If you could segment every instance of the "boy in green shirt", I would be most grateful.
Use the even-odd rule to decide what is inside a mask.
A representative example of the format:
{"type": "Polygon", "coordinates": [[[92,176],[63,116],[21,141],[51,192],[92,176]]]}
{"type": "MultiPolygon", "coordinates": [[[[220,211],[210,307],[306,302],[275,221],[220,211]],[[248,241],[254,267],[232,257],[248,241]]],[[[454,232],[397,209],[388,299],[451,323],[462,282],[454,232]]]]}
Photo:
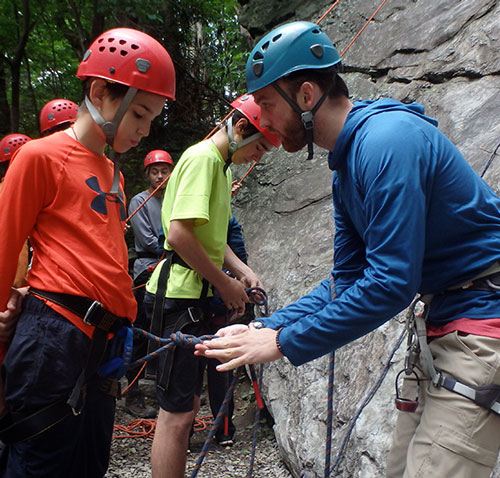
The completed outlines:
{"type": "MultiPolygon", "coordinates": [[[[237,257],[227,245],[227,228],[231,213],[230,205],[232,177],[229,167],[230,163],[243,164],[260,160],[263,154],[279,144],[278,137],[260,126],[260,109],[255,103],[251,95],[244,95],[231,104],[236,109],[224,128],[220,129],[209,139],[196,144],[186,150],[180,159],[168,183],[162,207],[162,222],[166,238],[167,259],[156,268],[147,286],[144,302],[147,312],[152,318],[152,332],[166,335],[181,328],[184,333],[199,336],[208,333],[210,313],[208,297],[212,296],[212,288],[216,290],[227,308],[236,310],[239,316],[244,313],[246,303],[250,301],[244,289],[248,287],[262,287],[261,282],[252,270],[237,257]],[[235,279],[223,272],[223,267],[231,272],[235,279]]],[[[171,353],[164,354],[160,361],[157,378],[157,392],[160,409],[152,449],[152,477],[184,478],[189,435],[193,420],[199,408],[199,398],[205,364],[205,358],[193,356],[193,351],[178,347],[171,353]]]]}

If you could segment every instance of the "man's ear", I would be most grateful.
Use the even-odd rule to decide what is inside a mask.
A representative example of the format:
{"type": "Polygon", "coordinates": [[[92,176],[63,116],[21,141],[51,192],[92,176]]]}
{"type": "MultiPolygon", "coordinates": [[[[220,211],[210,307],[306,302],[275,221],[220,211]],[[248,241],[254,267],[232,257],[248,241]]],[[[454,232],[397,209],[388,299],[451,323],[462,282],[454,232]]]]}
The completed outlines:
{"type": "Polygon", "coordinates": [[[93,105],[98,108],[102,107],[103,102],[108,93],[106,86],[106,81],[97,77],[92,83],[90,87],[89,93],[89,97],[93,105]]]}
{"type": "Polygon", "coordinates": [[[305,111],[310,111],[314,107],[316,102],[315,99],[315,94],[317,89],[316,85],[309,81],[305,81],[301,85],[297,94],[297,103],[300,108],[305,111]]]}

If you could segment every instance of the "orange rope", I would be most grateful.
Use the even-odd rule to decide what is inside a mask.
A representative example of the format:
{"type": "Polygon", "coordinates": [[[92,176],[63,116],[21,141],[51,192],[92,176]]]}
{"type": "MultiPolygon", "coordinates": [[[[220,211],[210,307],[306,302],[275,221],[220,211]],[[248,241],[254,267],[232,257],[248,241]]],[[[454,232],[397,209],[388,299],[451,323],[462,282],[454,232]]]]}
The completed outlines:
{"type": "Polygon", "coordinates": [[[316,24],[319,24],[335,7],[340,1],[341,0],[337,0],[320,18],[316,21],[316,24]]]}
{"type": "Polygon", "coordinates": [[[357,39],[361,34],[367,26],[373,19],[378,12],[386,2],[388,0],[383,0],[371,16],[360,30],[351,41],[345,49],[344,49],[340,55],[340,57],[342,57],[357,39]]]}
{"type": "MultiPolygon", "coordinates": [[[[114,424],[114,431],[119,433],[112,436],[113,439],[134,438],[148,438],[153,439],[157,421],[156,419],[135,419],[127,425],[114,424]]],[[[195,418],[193,425],[193,432],[199,432],[204,431],[213,424],[213,417],[210,415],[195,418]]]]}
{"type": "Polygon", "coordinates": [[[224,123],[234,111],[234,107],[212,130],[208,134],[204,139],[205,140],[212,136],[217,130],[220,126],[220,125],[224,123]]]}
{"type": "Polygon", "coordinates": [[[254,161],[252,165],[249,168],[245,174],[237,181],[235,182],[238,184],[242,184],[243,181],[249,174],[257,164],[258,164],[259,160],[255,161],[254,161]]]}
{"type": "Polygon", "coordinates": [[[121,393],[121,396],[123,396],[132,386],[138,379],[140,375],[144,369],[147,363],[148,362],[145,362],[140,369],[135,377],[121,393]]]}
{"type": "Polygon", "coordinates": [[[136,290],[146,286],[147,283],[142,284],[137,286],[132,287],[132,290],[136,290]]]}
{"type": "Polygon", "coordinates": [[[165,179],[163,180],[161,184],[157,186],[143,202],[126,218],[125,222],[129,222],[130,219],[145,205],[147,201],[149,201],[160,188],[167,182],[170,177],[172,173],[169,173],[165,179]]]}
{"type": "Polygon", "coordinates": [[[122,425],[114,424],[114,432],[121,432],[120,434],[111,436],[113,439],[128,438],[154,438],[154,431],[156,427],[156,419],[136,419],[131,422],[127,425],[122,425]]]}

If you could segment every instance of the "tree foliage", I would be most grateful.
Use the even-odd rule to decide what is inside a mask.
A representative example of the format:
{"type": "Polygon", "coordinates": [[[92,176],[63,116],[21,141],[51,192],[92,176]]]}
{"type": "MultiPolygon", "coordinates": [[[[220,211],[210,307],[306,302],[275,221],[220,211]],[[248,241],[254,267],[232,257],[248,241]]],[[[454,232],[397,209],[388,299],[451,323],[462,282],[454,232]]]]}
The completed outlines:
{"type": "Polygon", "coordinates": [[[139,146],[125,155],[122,169],[125,175],[128,195],[133,194],[143,187],[142,162],[145,155],[150,149],[167,149],[176,160],[186,147],[203,138],[228,111],[228,103],[244,90],[243,68],[247,49],[239,30],[236,0],[149,0],[145,2],[130,0],[46,0],[42,2],[26,0],[0,0],[0,137],[11,132],[20,132],[35,138],[39,136],[38,118],[40,110],[47,101],[56,98],[67,98],[79,103],[81,99],[81,83],[75,76],[79,61],[94,38],[107,29],[122,26],[135,28],[149,33],[165,46],[173,59],[176,70],[177,86],[176,101],[168,104],[160,117],[155,120],[149,137],[144,139],[139,146]]]}

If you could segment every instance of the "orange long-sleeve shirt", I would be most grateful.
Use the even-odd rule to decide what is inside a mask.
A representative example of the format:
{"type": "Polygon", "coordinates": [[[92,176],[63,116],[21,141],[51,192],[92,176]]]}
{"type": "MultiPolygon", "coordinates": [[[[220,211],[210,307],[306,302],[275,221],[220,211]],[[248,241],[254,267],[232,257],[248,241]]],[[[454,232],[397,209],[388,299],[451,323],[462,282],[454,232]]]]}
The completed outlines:
{"type": "MultiPolygon", "coordinates": [[[[132,280],[128,273],[128,257],[124,234],[124,221],[126,217],[125,200],[122,183],[120,198],[107,192],[111,189],[113,174],[113,163],[105,157],[97,155],[61,131],[45,138],[26,143],[14,156],[8,169],[0,195],[0,231],[7,231],[0,242],[0,310],[5,310],[16,271],[19,253],[28,235],[34,251],[32,265],[28,275],[28,284],[39,289],[88,297],[102,303],[105,308],[114,314],[134,320],[136,315],[136,304],[132,291],[132,280]]],[[[46,301],[47,305],[63,315],[88,335],[92,334],[93,328],[83,323],[82,319],[54,303],[46,301]]]]}
{"type": "MultiPolygon", "coordinates": [[[[20,253],[18,259],[18,263],[16,272],[15,277],[13,283],[13,287],[19,288],[27,285],[27,281],[26,277],[28,268],[28,244],[26,240],[23,245],[20,253]]],[[[0,193],[2,187],[4,178],[0,179],[0,193]]]]}

